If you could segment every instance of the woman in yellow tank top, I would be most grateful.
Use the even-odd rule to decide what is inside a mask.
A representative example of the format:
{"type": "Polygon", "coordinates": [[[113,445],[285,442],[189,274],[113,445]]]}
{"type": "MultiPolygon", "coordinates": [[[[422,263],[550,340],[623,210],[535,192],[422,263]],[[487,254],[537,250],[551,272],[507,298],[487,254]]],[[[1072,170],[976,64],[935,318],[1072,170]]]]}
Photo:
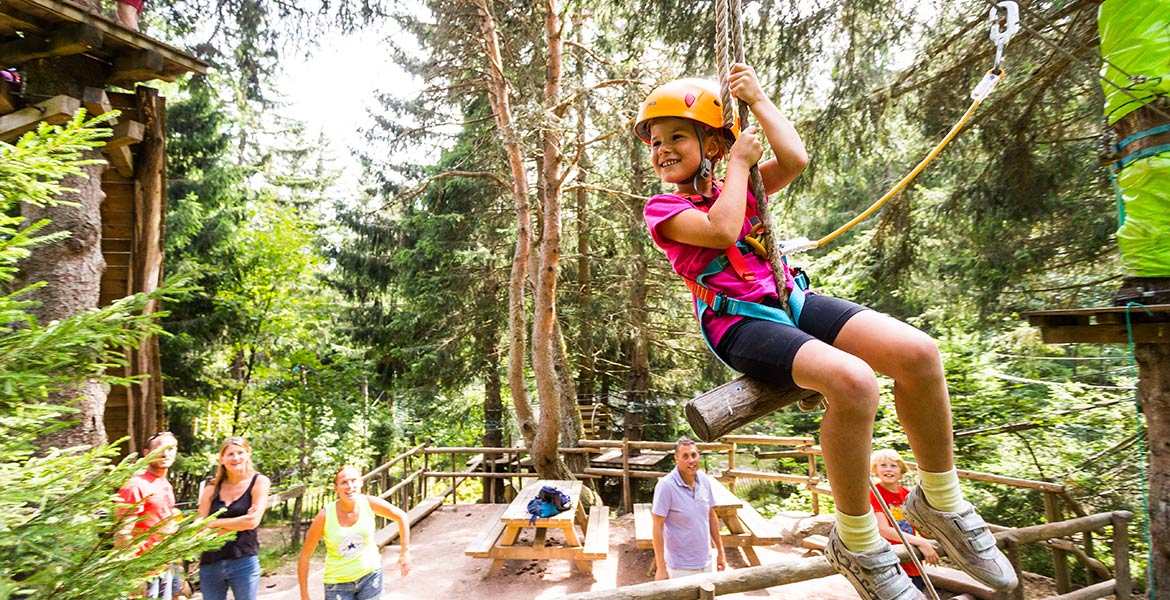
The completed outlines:
{"type": "Polygon", "coordinates": [[[334,487],[339,499],[328,505],[316,515],[309,529],[298,560],[298,580],[301,600],[311,600],[308,591],[308,575],[310,559],[319,541],[324,540],[327,549],[324,577],[325,597],[331,600],[368,600],[380,597],[382,590],[381,553],[374,540],[376,514],[396,522],[401,546],[398,563],[402,576],[406,576],[412,567],[409,549],[409,522],[405,512],[382,499],[361,494],[362,480],[357,468],[345,465],[336,473],[334,487]]]}

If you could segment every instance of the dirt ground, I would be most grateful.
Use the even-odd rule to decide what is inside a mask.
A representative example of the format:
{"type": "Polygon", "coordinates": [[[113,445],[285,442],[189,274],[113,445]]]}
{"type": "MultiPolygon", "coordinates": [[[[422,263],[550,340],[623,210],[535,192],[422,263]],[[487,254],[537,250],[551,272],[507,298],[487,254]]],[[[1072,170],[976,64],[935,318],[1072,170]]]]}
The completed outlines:
{"type": "MultiPolygon", "coordinates": [[[[633,514],[611,519],[609,558],[594,563],[592,576],[581,574],[566,560],[508,561],[499,575],[486,576],[491,560],[466,557],[462,551],[488,521],[497,507],[489,505],[445,505],[412,528],[413,570],[406,578],[399,577],[396,567],[397,545],[383,549],[384,600],[480,600],[552,599],[578,592],[609,589],[651,581],[652,551],[635,548],[633,514]]],[[[785,598],[795,600],[857,600],[858,596],[843,576],[835,576],[719,598],[785,598]]],[[[260,595],[263,600],[299,600],[294,561],[262,577],[260,595]]],[[[762,564],[804,555],[804,550],[793,546],[778,544],[756,550],[762,564]]],[[[320,557],[312,564],[309,587],[312,600],[322,599],[322,566],[320,557]]],[[[731,569],[749,566],[739,549],[727,549],[731,569]]],[[[793,517],[778,516],[775,521],[783,532],[794,530],[793,517]]],[[[1035,593],[1030,584],[1028,597],[1042,597],[1044,593],[1035,593]]]]}

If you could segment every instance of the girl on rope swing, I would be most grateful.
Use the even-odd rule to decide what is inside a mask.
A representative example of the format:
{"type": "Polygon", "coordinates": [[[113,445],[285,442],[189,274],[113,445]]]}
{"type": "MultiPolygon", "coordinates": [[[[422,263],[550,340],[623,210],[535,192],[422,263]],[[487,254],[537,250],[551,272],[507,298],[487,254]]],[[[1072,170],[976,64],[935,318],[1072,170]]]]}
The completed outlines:
{"type": "MultiPolygon", "coordinates": [[[[782,283],[789,292],[794,315],[782,310],[770,264],[742,242],[753,230],[758,200],[748,192],[749,170],[763,155],[760,133],[755,126],[738,133],[736,124],[724,124],[721,98],[714,82],[683,78],[657,87],[640,106],[634,133],[649,146],[654,173],[677,191],[652,197],[645,205],[644,217],[652,237],[695,295],[696,314],[706,341],[720,359],[739,372],[787,389],[804,388],[820,392],[828,402],[820,430],[825,465],[832,482],[837,519],[826,549],[826,556],[865,599],[898,600],[922,597],[901,568],[891,546],[882,538],[868,500],[869,457],[879,393],[875,370],[893,379],[896,410],[920,469],[920,483],[908,496],[903,509],[913,526],[939,541],[948,555],[973,577],[997,591],[1016,587],[1016,574],[984,522],[961,492],[953,460],[950,404],[938,346],[928,335],[905,323],[848,301],[800,289],[786,267],[782,283]],[[711,166],[727,156],[726,178],[716,182],[711,166]]],[[[751,66],[735,63],[728,78],[731,94],[749,106],[776,155],[758,165],[767,194],[775,193],[793,181],[807,165],[808,155],[794,127],[763,91],[751,66]]]]}

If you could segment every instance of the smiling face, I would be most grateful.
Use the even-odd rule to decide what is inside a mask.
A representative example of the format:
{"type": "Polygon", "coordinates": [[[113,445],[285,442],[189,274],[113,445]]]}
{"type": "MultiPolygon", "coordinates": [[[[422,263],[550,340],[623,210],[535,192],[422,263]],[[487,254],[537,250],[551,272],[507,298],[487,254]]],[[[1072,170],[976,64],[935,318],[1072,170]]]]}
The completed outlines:
{"type": "Polygon", "coordinates": [[[353,501],[361,491],[363,483],[361,479],[361,474],[355,467],[349,466],[345,466],[337,474],[335,478],[334,490],[338,495],[339,499],[349,502],[353,501]]]}
{"type": "Polygon", "coordinates": [[[693,480],[699,468],[700,462],[700,454],[695,444],[679,444],[675,451],[675,460],[680,474],[684,480],[689,482],[693,480]]]}
{"type": "MultiPolygon", "coordinates": [[[[702,157],[700,145],[695,123],[688,119],[673,117],[662,117],[651,120],[648,128],[651,151],[651,160],[655,173],[663,182],[675,184],[681,188],[690,186],[691,180],[699,168],[702,157]]],[[[708,154],[712,154],[708,148],[708,154]]]]}
{"type": "Polygon", "coordinates": [[[229,471],[239,472],[249,470],[251,466],[250,455],[249,450],[241,446],[229,443],[224,446],[219,455],[220,464],[229,471]]]}
{"type": "Polygon", "coordinates": [[[897,461],[886,458],[879,458],[873,465],[872,469],[874,474],[883,486],[889,489],[897,489],[904,472],[901,466],[897,461]]]}

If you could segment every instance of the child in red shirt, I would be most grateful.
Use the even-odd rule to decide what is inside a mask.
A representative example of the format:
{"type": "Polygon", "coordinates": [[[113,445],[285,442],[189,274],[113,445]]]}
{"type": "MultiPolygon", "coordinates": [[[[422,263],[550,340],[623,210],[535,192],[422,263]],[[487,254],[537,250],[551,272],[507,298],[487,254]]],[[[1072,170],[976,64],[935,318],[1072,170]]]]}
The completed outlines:
{"type": "MultiPolygon", "coordinates": [[[[937,566],[940,557],[931,541],[916,535],[915,529],[904,517],[902,507],[910,491],[899,483],[908,471],[908,466],[897,452],[891,449],[883,449],[873,453],[871,457],[871,471],[878,481],[876,487],[907,542],[918,548],[923,555],[922,562],[937,566]]],[[[877,521],[880,535],[892,544],[902,544],[895,527],[886,517],[876,496],[870,491],[870,499],[877,521]]],[[[911,561],[901,565],[916,587],[924,591],[925,587],[921,574],[911,561]]]]}

